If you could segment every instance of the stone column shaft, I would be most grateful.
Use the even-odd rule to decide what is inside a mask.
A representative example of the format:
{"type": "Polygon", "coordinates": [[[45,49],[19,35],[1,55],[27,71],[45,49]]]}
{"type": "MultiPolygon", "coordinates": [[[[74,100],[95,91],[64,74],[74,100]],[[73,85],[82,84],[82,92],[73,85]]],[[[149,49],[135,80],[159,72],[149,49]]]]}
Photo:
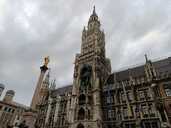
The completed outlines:
{"type": "Polygon", "coordinates": [[[34,93],[31,104],[31,108],[34,109],[36,109],[36,106],[39,100],[40,96],[40,91],[43,79],[47,69],[48,69],[45,65],[41,67],[41,69],[40,67],[41,71],[38,81],[35,92],[34,93]]]}

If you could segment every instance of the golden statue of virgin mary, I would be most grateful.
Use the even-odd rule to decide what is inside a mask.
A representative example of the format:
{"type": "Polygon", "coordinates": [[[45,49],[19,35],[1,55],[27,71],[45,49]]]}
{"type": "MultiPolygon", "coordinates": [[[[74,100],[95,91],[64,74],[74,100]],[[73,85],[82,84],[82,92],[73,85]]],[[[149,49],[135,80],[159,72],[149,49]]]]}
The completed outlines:
{"type": "Polygon", "coordinates": [[[47,66],[50,61],[49,56],[48,56],[44,58],[44,64],[47,68],[47,66]]]}

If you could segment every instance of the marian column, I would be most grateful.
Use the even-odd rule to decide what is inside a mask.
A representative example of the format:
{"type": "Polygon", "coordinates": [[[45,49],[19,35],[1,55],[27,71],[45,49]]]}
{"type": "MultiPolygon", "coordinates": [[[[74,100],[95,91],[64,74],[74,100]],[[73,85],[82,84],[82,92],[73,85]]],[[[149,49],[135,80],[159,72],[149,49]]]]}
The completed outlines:
{"type": "Polygon", "coordinates": [[[40,97],[40,92],[43,79],[45,74],[48,69],[47,64],[48,66],[49,61],[49,57],[45,57],[44,60],[44,65],[40,67],[41,73],[40,71],[40,75],[37,83],[36,90],[35,91],[32,99],[31,106],[32,109],[36,109],[36,106],[39,101],[40,97]]]}

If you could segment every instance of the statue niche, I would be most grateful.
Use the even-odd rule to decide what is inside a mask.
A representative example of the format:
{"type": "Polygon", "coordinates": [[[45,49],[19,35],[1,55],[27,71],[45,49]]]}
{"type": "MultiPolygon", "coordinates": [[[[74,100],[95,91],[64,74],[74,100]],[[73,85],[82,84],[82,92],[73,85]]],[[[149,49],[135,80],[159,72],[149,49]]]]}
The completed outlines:
{"type": "Polygon", "coordinates": [[[88,88],[86,87],[91,87],[91,81],[92,71],[92,67],[89,65],[84,65],[81,70],[80,77],[80,89],[82,90],[88,88]]]}

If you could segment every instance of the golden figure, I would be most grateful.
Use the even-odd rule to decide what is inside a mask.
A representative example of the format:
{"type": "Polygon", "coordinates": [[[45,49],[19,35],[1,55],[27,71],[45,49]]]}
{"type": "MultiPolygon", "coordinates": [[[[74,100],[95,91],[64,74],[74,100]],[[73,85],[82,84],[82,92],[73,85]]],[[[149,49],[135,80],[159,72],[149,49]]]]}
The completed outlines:
{"type": "Polygon", "coordinates": [[[47,66],[50,60],[48,55],[47,57],[44,58],[44,64],[47,68],[47,66]]]}

